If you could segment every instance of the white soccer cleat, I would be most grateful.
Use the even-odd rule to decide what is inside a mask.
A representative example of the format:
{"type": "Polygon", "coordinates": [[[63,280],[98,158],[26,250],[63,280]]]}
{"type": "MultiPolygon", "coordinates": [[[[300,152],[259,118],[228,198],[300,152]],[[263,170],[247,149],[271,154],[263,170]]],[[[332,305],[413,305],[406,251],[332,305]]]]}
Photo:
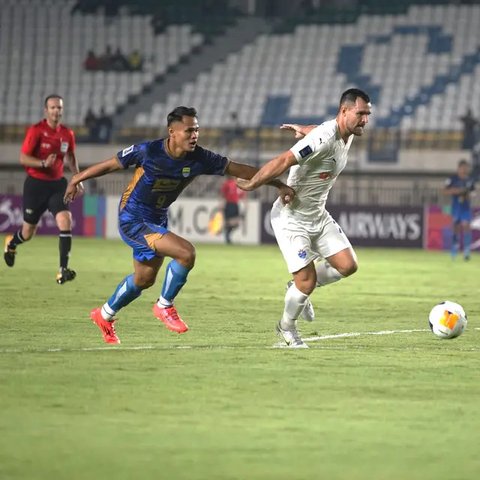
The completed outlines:
{"type": "MultiPolygon", "coordinates": [[[[315,313],[312,302],[311,302],[310,298],[308,298],[304,308],[300,314],[300,318],[301,318],[306,321],[311,322],[313,321],[315,317],[315,313]]],[[[287,282],[287,290],[293,284],[293,280],[291,280],[287,282]]]]}
{"type": "Polygon", "coordinates": [[[287,330],[282,328],[279,321],[276,327],[276,332],[285,342],[289,348],[309,348],[307,344],[303,342],[296,328],[294,327],[287,330]]]}

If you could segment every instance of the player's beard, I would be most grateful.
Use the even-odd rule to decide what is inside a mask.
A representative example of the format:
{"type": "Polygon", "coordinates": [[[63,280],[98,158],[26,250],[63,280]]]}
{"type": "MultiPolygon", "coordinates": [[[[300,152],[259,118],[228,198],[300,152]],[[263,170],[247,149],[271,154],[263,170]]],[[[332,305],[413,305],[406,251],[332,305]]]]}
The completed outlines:
{"type": "Polygon", "coordinates": [[[364,132],[364,126],[356,126],[352,131],[353,134],[357,136],[362,136],[364,132]]]}

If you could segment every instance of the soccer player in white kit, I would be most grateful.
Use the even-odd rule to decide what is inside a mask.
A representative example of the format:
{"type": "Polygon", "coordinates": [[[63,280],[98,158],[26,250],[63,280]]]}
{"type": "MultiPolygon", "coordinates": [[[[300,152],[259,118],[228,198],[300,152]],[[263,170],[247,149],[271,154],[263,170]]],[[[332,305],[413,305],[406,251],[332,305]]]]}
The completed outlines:
{"type": "Polygon", "coordinates": [[[348,152],[354,136],[362,136],[371,111],[370,97],[361,90],[353,88],[342,93],[336,118],[316,126],[286,125],[282,127],[294,130],[297,138],[304,136],[291,148],[268,162],[249,180],[237,179],[237,185],[247,191],[255,189],[290,170],[287,183],[297,194],[285,205],[277,198],[271,212],[271,222],[278,243],[293,279],[285,293],[285,305],[283,315],[276,328],[277,332],[291,348],[308,348],[299,335],[297,328],[297,319],[301,314],[308,320],[313,320],[313,310],[309,298],[315,287],[330,284],[355,273],[358,267],[355,253],[347,237],[325,208],[325,204],[330,190],[341,172],[346,166],[348,152]]]}

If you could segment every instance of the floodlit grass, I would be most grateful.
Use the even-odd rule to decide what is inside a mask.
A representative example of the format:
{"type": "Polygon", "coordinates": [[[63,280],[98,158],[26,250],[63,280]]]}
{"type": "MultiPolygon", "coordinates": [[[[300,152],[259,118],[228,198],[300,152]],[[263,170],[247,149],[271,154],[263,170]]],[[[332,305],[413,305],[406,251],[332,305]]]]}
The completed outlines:
{"type": "Polygon", "coordinates": [[[471,262],[451,261],[446,253],[399,250],[358,249],[360,268],[356,275],[312,294],[318,318],[313,324],[301,324],[304,337],[352,332],[426,329],[428,312],[434,304],[446,298],[463,304],[470,318],[466,333],[456,340],[439,340],[428,331],[310,341],[310,350],[271,349],[278,340],[272,332],[283,308],[284,286],[289,277],[277,247],[197,246],[197,264],[176,304],[191,330],[182,336],[169,332],[153,316],[150,309],[160,290],[164,269],[158,283],[120,313],[117,331],[123,345],[114,347],[104,344],[96,326],[88,318],[89,309],[103,304],[123,277],[131,271],[131,251],[120,242],[92,239],[75,239],[71,266],[79,272],[76,281],[59,287],[55,282],[58,246],[55,238],[39,237],[20,247],[15,268],[0,267],[0,377],[0,478],[5,479],[310,479],[388,480],[397,479],[477,479],[480,471],[478,409],[480,394],[479,268],[480,257],[474,255],[471,262]]]}

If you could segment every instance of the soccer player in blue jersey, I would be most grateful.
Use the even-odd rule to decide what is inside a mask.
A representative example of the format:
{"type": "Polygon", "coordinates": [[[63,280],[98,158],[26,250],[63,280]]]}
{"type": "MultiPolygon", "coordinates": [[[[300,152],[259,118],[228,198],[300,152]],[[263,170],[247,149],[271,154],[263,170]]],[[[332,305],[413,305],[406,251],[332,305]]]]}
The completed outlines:
{"type": "Polygon", "coordinates": [[[455,258],[459,249],[461,235],[463,232],[463,254],[465,260],[469,260],[471,247],[472,235],[470,225],[472,219],[472,215],[470,199],[471,192],[475,189],[474,179],[470,176],[470,164],[465,160],[460,160],[457,169],[457,173],[446,180],[444,191],[445,195],[450,195],[452,199],[451,208],[451,212],[453,224],[453,232],[451,250],[452,257],[455,258]]]}
{"type": "MultiPolygon", "coordinates": [[[[65,201],[72,201],[77,193],[77,185],[83,181],[132,166],[136,168],[132,179],[121,198],[119,208],[119,229],[122,239],[133,249],[134,273],[122,280],[112,295],[102,307],[92,310],[90,316],[100,329],[106,343],[120,343],[114,327],[116,313],[137,298],[143,290],[152,286],[165,257],[172,259],[167,266],[161,293],[153,308],[154,315],[165,324],[168,329],[178,333],[186,332],[188,327],[178,314],[173,301],[187,280],[187,276],[195,263],[195,248],[190,242],[168,230],[168,208],[185,188],[199,175],[229,175],[245,179],[251,179],[259,169],[248,165],[233,162],[225,157],[198,146],[199,128],[196,109],[181,106],[174,109],[167,117],[168,138],[149,141],[128,147],[109,159],[91,166],[72,177],[65,195],[65,201]]],[[[279,180],[274,180],[269,184],[277,187],[282,201],[287,202],[293,199],[295,192],[279,180]]]]}

